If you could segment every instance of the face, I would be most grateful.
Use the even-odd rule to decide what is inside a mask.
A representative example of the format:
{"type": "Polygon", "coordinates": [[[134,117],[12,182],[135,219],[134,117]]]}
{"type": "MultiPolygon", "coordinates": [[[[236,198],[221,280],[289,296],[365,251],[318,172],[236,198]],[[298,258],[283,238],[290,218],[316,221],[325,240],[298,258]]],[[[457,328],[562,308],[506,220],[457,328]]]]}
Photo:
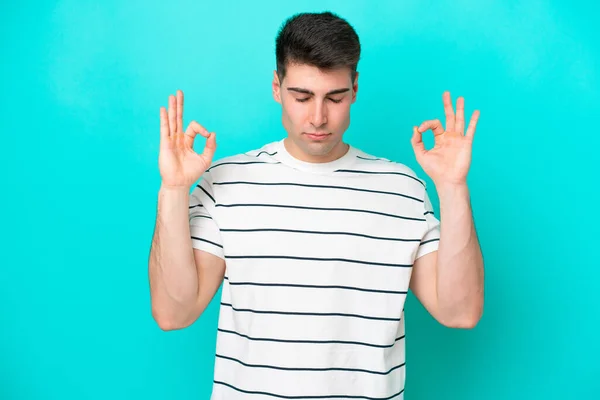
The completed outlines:
{"type": "Polygon", "coordinates": [[[282,123],[287,132],[288,136],[284,142],[289,153],[298,159],[309,162],[327,162],[332,161],[344,155],[348,147],[343,143],[342,138],[350,123],[350,107],[355,101],[358,87],[357,83],[358,73],[355,82],[351,82],[351,72],[349,68],[321,71],[316,67],[308,65],[288,65],[285,78],[280,82],[275,71],[273,82],[273,93],[275,100],[282,105],[282,123]]]}

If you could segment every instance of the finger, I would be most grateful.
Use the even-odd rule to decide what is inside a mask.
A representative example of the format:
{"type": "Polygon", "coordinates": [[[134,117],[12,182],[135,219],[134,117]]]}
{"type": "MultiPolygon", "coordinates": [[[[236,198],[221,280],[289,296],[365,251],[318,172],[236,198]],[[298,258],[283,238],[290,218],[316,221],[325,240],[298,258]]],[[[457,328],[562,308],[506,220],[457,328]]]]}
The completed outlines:
{"type": "Polygon", "coordinates": [[[186,146],[192,148],[194,140],[198,133],[204,137],[208,138],[209,134],[208,130],[196,121],[192,121],[188,126],[184,136],[186,146]]]}
{"type": "Polygon", "coordinates": [[[166,107],[160,107],[160,133],[161,141],[166,140],[168,140],[169,136],[169,129],[167,112],[165,108],[166,107]]]}
{"type": "Polygon", "coordinates": [[[168,112],[169,122],[169,126],[171,135],[175,135],[177,133],[176,116],[177,111],[176,108],[176,101],[175,96],[171,95],[169,95],[169,107],[168,112]]]}
{"type": "Polygon", "coordinates": [[[411,143],[414,151],[417,156],[426,152],[425,146],[423,141],[422,140],[422,133],[418,131],[420,130],[416,127],[417,126],[413,127],[413,135],[411,139],[411,143]]]}
{"type": "Polygon", "coordinates": [[[201,155],[206,161],[206,164],[209,165],[211,164],[216,148],[216,135],[214,132],[210,132],[203,151],[201,155]]]}
{"type": "Polygon", "coordinates": [[[444,109],[446,117],[446,131],[454,132],[455,127],[455,117],[452,103],[451,96],[449,91],[445,91],[443,94],[443,99],[444,109]]]}
{"type": "Polygon", "coordinates": [[[467,129],[466,136],[472,139],[473,139],[474,135],[475,135],[476,127],[479,117],[480,113],[479,110],[475,110],[471,118],[469,125],[467,129]]]}
{"type": "Polygon", "coordinates": [[[455,131],[460,134],[462,135],[464,132],[465,121],[464,116],[464,98],[460,96],[457,100],[457,106],[455,122],[455,131]]]}
{"type": "Polygon", "coordinates": [[[185,130],[185,135],[192,139],[193,140],[197,134],[200,134],[205,137],[208,138],[209,134],[208,130],[196,121],[191,121],[186,131],[185,130]]]}
{"type": "Polygon", "coordinates": [[[176,118],[177,128],[177,132],[183,132],[183,93],[180,89],[177,92],[177,113],[176,118]]]}
{"type": "Polygon", "coordinates": [[[437,136],[442,134],[445,132],[440,121],[436,119],[437,120],[432,120],[426,121],[421,124],[418,129],[418,131],[422,133],[429,129],[433,131],[434,135],[437,136]]]}

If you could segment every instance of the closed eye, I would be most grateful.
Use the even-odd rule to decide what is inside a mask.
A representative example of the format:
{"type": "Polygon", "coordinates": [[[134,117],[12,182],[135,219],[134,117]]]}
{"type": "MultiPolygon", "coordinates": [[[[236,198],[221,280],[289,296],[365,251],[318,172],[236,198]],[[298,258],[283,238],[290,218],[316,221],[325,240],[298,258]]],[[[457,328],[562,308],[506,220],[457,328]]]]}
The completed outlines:
{"type": "MultiPolygon", "coordinates": [[[[306,98],[296,99],[297,102],[301,102],[302,103],[307,101],[311,98],[309,97],[306,98]]],[[[328,100],[333,101],[331,102],[338,104],[336,103],[341,103],[342,99],[337,100],[332,98],[328,98],[328,100]]]]}

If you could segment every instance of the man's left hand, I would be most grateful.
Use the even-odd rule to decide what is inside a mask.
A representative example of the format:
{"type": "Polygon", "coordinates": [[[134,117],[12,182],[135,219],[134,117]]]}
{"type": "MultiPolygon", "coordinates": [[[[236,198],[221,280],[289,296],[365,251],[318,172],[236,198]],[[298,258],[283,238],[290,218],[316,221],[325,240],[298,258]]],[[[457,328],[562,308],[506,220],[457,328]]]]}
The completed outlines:
{"type": "Polygon", "coordinates": [[[437,187],[448,185],[461,185],[466,184],[467,175],[470,167],[473,140],[479,115],[479,110],[474,111],[465,134],[464,103],[464,98],[458,97],[456,107],[456,115],[453,109],[450,93],[447,91],[442,95],[446,118],[446,126],[445,130],[439,120],[431,120],[423,122],[419,127],[413,127],[413,135],[411,142],[417,160],[424,171],[432,180],[437,187]],[[434,134],[434,147],[427,151],[422,140],[422,134],[431,128],[434,134]]]}

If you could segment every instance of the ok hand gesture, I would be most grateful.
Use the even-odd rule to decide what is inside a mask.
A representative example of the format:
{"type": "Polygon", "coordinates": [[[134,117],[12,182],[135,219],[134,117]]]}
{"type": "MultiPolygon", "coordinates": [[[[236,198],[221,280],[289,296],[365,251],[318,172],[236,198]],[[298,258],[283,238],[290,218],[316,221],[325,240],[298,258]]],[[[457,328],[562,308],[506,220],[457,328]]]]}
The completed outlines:
{"type": "Polygon", "coordinates": [[[163,187],[184,189],[188,190],[210,166],[216,147],[215,132],[209,132],[201,125],[195,121],[191,121],[184,133],[183,128],[183,92],[178,89],[176,97],[170,94],[168,112],[164,107],[160,107],[160,139],[159,168],[163,187]],[[207,139],[204,149],[202,154],[197,154],[193,148],[194,139],[198,133],[207,139]]]}
{"type": "Polygon", "coordinates": [[[476,110],[472,116],[465,135],[464,130],[465,126],[464,111],[464,98],[458,97],[455,115],[449,91],[443,93],[443,101],[446,118],[446,130],[439,120],[431,120],[423,122],[419,127],[414,127],[411,142],[417,160],[425,172],[437,186],[448,184],[465,184],[471,161],[472,144],[480,111],[476,110]],[[429,129],[433,131],[435,144],[432,149],[426,151],[421,134],[429,129]]]}

